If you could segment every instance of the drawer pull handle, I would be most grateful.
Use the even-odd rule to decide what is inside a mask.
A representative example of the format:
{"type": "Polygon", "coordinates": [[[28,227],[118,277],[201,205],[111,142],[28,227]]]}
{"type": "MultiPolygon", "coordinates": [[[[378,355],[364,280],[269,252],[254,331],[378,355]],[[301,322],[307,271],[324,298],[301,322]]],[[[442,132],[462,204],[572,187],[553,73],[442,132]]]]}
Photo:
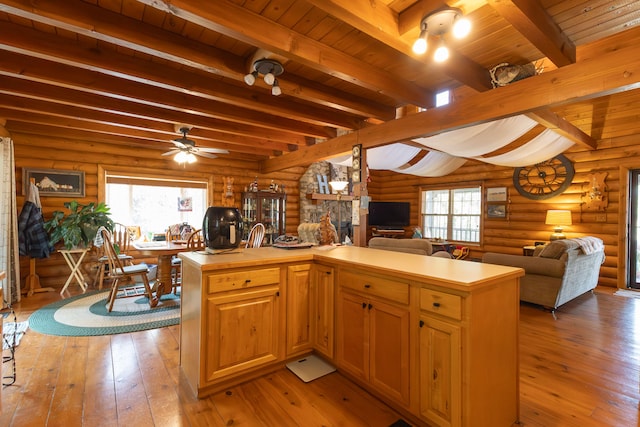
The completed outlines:
{"type": "Polygon", "coordinates": [[[247,284],[249,284],[251,281],[251,279],[246,279],[244,283],[247,284]]]}
{"type": "Polygon", "coordinates": [[[280,296],[280,292],[278,290],[275,295],[278,297],[280,296]]]}
{"type": "Polygon", "coordinates": [[[368,305],[368,309],[371,310],[373,308],[372,304],[369,303],[368,305]]]}
{"type": "Polygon", "coordinates": [[[438,376],[437,370],[434,369],[433,372],[433,380],[437,380],[438,376]]]}
{"type": "Polygon", "coordinates": [[[362,306],[363,309],[366,308],[366,303],[364,302],[363,301],[362,306]]]}
{"type": "Polygon", "coordinates": [[[422,320],[421,321],[420,319],[419,326],[421,329],[424,325],[424,321],[422,320]]]}
{"type": "Polygon", "coordinates": [[[434,301],[433,306],[437,308],[440,307],[441,304],[439,302],[435,302],[434,301]]]}
{"type": "Polygon", "coordinates": [[[368,289],[369,288],[372,286],[369,284],[365,284],[364,287],[368,289]]]}
{"type": "Polygon", "coordinates": [[[326,271],[325,274],[330,275],[333,273],[330,271],[326,271]]]}

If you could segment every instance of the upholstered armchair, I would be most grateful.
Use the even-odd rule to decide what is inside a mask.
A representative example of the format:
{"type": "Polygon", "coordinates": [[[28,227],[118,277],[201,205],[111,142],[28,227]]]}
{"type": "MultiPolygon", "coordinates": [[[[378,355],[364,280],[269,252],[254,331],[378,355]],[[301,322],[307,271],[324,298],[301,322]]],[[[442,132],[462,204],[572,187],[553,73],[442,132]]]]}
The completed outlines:
{"type": "Polygon", "coordinates": [[[520,300],[544,306],[548,308],[553,312],[561,305],[595,288],[598,283],[600,268],[605,259],[603,241],[594,237],[586,237],[572,239],[556,240],[546,245],[537,247],[533,256],[524,256],[495,253],[485,253],[482,262],[523,268],[525,273],[520,282],[520,300]]]}

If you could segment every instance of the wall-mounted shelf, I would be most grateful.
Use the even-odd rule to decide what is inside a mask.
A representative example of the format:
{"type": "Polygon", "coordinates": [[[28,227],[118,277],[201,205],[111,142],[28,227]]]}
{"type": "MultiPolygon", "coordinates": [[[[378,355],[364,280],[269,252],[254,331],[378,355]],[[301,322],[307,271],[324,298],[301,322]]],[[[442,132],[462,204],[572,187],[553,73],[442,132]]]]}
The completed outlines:
{"type": "MultiPolygon", "coordinates": [[[[336,201],[338,200],[338,196],[339,195],[335,194],[310,193],[306,195],[308,199],[315,200],[323,200],[336,201]]],[[[354,196],[348,195],[341,195],[340,200],[341,201],[352,201],[354,200],[354,196]]]]}

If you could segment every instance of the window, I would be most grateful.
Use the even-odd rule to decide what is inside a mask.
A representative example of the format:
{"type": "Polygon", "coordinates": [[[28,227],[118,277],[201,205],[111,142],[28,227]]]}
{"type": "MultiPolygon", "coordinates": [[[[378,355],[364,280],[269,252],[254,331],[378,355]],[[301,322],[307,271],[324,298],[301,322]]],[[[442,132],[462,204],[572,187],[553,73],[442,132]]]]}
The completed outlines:
{"type": "Polygon", "coordinates": [[[421,212],[423,235],[430,238],[440,238],[450,241],[474,243],[480,243],[480,224],[482,208],[481,187],[477,187],[444,189],[423,190],[421,196],[421,212]]]}
{"type": "Polygon", "coordinates": [[[116,222],[126,225],[137,225],[141,227],[142,235],[151,238],[154,233],[164,233],[169,225],[186,222],[197,229],[201,228],[204,215],[208,206],[208,180],[171,180],[139,176],[106,173],[105,201],[110,208],[112,219],[116,222]]]}
{"type": "Polygon", "coordinates": [[[436,94],[436,107],[447,105],[450,103],[450,92],[449,90],[445,90],[436,94]]]}

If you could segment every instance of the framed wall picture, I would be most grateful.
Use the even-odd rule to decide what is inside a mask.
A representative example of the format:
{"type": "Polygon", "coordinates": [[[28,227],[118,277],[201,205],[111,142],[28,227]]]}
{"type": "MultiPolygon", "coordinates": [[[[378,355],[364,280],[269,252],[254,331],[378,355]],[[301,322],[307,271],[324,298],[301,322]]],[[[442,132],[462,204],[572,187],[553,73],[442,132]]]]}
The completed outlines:
{"type": "Polygon", "coordinates": [[[492,188],[487,188],[486,201],[489,202],[507,202],[507,187],[494,187],[492,188]]]}
{"type": "Polygon", "coordinates": [[[487,204],[487,217],[490,218],[506,218],[506,204],[487,204]]]}
{"type": "Polygon", "coordinates": [[[23,195],[27,196],[29,183],[32,178],[39,191],[40,196],[69,197],[85,197],[85,178],[84,171],[47,169],[39,169],[23,168],[23,195]]]}

